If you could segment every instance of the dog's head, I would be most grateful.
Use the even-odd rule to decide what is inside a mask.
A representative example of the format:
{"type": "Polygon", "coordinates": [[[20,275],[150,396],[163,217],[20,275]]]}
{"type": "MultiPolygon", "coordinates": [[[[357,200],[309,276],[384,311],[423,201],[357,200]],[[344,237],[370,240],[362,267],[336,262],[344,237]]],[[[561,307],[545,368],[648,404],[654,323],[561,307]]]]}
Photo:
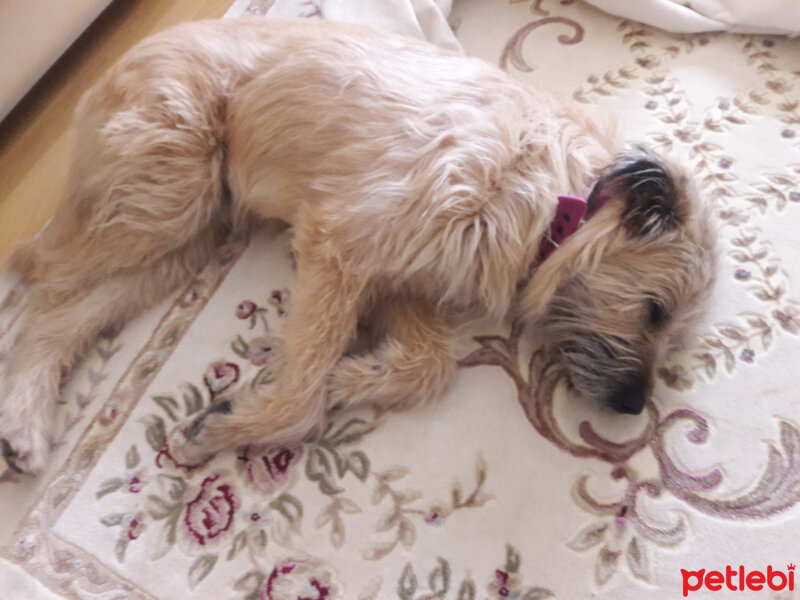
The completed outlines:
{"type": "Polygon", "coordinates": [[[654,364],[665,349],[680,342],[702,314],[716,273],[715,234],[709,211],[699,200],[691,183],[680,171],[649,150],[639,147],[617,158],[601,174],[588,200],[590,220],[540,265],[522,293],[521,311],[545,354],[577,393],[624,413],[638,414],[644,407],[653,387],[654,364]]]}

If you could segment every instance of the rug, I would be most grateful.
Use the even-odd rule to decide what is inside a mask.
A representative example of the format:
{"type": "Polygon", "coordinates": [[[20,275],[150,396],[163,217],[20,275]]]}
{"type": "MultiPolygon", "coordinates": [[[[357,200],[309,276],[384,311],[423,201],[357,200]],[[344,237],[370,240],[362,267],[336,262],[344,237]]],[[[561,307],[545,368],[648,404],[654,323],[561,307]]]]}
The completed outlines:
{"type": "MultiPolygon", "coordinates": [[[[486,59],[532,85],[569,99],[600,118],[615,116],[626,139],[647,143],[687,164],[719,219],[722,261],[710,313],[695,344],[661,363],[651,408],[638,417],[612,415],[540,383],[539,366],[518,331],[507,328],[466,330],[458,341],[461,366],[455,384],[436,404],[398,414],[361,411],[337,414],[317,441],[266,451],[244,448],[220,454],[199,469],[177,464],[164,444],[165,431],[234,385],[274,380],[280,325],[290,311],[293,268],[289,232],[270,238],[263,234],[223,247],[198,279],[112,337],[100,339],[64,390],[52,471],[40,479],[0,481],[3,597],[17,599],[391,599],[657,599],[726,597],[786,600],[799,597],[794,590],[800,528],[800,408],[796,400],[800,306],[792,286],[800,277],[796,225],[800,216],[800,40],[727,34],[673,35],[607,15],[588,5],[568,0],[459,0],[448,19],[464,52],[486,59]]],[[[276,8],[272,1],[236,2],[237,11],[259,15],[276,8]]],[[[325,18],[325,2],[297,2],[308,18],[325,18]]]]}

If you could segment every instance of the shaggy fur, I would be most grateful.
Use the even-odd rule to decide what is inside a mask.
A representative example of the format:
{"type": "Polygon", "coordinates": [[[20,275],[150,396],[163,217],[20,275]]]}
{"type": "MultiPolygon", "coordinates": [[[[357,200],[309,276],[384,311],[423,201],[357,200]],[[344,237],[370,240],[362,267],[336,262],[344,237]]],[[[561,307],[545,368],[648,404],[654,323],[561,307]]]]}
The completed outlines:
{"type": "Polygon", "coordinates": [[[626,412],[640,412],[652,385],[652,368],[660,349],[700,311],[714,272],[713,234],[707,216],[687,181],[651,153],[639,148],[617,158],[612,140],[578,114],[519,84],[488,64],[419,42],[360,27],[320,22],[249,19],[190,23],[150,38],[133,49],[86,94],[76,112],[76,149],[63,205],[41,236],[17,252],[9,266],[19,279],[27,314],[8,366],[0,418],[0,435],[9,464],[32,473],[45,467],[52,410],[62,378],[97,334],[121,324],[197,274],[223,237],[255,220],[280,219],[294,226],[298,267],[292,309],[285,327],[284,365],[275,392],[265,393],[244,386],[196,420],[179,425],[170,437],[172,452],[193,463],[224,447],[254,443],[280,444],[301,439],[319,428],[330,405],[409,406],[440,395],[455,371],[450,329],[454,315],[477,309],[499,318],[516,312],[539,333],[546,351],[577,391],[626,412]],[[541,242],[555,213],[557,194],[584,195],[597,177],[607,200],[588,223],[530,275],[541,242]],[[371,324],[372,337],[359,352],[353,346],[359,321],[371,324]]]}

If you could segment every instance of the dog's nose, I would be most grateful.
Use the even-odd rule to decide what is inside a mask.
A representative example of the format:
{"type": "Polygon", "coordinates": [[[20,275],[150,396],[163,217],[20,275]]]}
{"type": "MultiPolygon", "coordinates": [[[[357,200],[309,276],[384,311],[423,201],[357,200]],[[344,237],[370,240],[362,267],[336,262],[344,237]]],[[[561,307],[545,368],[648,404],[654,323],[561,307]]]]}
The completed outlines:
{"type": "Polygon", "coordinates": [[[611,405],[618,413],[636,415],[641,413],[647,400],[648,392],[648,386],[637,381],[636,383],[625,385],[614,394],[611,399],[611,405]]]}

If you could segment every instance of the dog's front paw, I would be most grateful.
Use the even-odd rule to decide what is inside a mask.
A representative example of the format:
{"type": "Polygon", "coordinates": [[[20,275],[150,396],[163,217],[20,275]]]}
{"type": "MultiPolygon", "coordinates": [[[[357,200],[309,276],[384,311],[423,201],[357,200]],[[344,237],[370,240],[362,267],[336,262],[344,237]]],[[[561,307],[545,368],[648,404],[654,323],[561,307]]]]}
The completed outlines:
{"type": "Polygon", "coordinates": [[[167,443],[170,455],[178,465],[190,467],[205,463],[219,450],[226,447],[226,426],[223,417],[231,414],[232,401],[226,400],[216,402],[198,416],[177,423],[168,436],[167,443]]]}
{"type": "Polygon", "coordinates": [[[38,429],[27,423],[22,423],[17,427],[10,427],[11,423],[0,427],[0,436],[2,447],[2,455],[9,469],[14,472],[35,475],[40,473],[45,469],[49,455],[49,442],[46,436],[38,429]]]}

